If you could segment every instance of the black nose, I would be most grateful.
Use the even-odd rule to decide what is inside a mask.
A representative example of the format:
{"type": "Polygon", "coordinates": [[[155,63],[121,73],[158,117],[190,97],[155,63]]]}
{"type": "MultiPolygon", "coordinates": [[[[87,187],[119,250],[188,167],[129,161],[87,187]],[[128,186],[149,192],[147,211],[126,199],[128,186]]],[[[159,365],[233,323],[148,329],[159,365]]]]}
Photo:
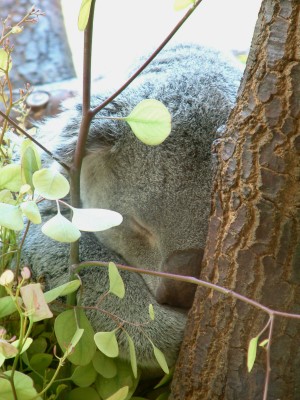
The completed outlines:
{"type": "MultiPolygon", "coordinates": [[[[190,308],[193,302],[196,288],[196,284],[187,283],[164,278],[158,288],[156,294],[156,300],[161,304],[165,304],[176,307],[186,308],[190,308]]],[[[187,249],[185,250],[181,250],[175,251],[169,256],[164,264],[162,271],[179,275],[190,276],[198,278],[200,274],[201,265],[203,257],[204,249],[187,249]]]]}

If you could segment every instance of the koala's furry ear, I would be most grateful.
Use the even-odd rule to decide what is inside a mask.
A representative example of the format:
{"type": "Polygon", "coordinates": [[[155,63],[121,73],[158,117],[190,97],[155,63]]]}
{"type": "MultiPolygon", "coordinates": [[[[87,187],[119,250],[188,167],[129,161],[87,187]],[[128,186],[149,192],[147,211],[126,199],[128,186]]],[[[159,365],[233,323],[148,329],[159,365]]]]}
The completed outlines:
{"type": "MultiPolygon", "coordinates": [[[[39,125],[39,139],[45,146],[57,159],[71,164],[78,138],[82,115],[82,109],[81,98],[75,97],[65,100],[61,105],[61,112],[57,116],[45,119],[44,123],[39,125]]],[[[120,136],[120,133],[124,134],[124,125],[127,124],[123,121],[118,121],[104,118],[107,116],[114,117],[126,116],[126,112],[122,108],[122,102],[118,101],[118,103],[112,102],[98,114],[92,120],[87,141],[86,148],[86,153],[102,151],[100,152],[110,151],[120,136]]],[[[92,96],[91,103],[91,108],[96,107],[109,97],[108,95],[100,96],[92,96]]]]}

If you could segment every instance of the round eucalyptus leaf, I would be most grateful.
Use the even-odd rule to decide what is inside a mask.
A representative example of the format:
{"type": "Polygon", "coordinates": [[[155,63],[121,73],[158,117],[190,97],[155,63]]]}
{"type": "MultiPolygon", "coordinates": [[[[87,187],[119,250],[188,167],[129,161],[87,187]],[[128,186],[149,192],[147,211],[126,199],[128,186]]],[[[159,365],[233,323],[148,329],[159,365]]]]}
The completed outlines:
{"type": "Polygon", "coordinates": [[[97,372],[94,367],[92,363],[87,364],[89,365],[83,366],[77,366],[74,371],[71,377],[72,380],[77,386],[82,387],[88,387],[92,385],[96,379],[97,375],[97,372]]]}
{"type": "Polygon", "coordinates": [[[7,189],[13,192],[18,192],[19,190],[22,185],[21,170],[21,166],[16,164],[10,164],[0,168],[0,189],[7,189]]]}
{"type": "Polygon", "coordinates": [[[94,332],[92,327],[83,310],[81,309],[71,309],[65,311],[58,315],[55,321],[54,328],[57,339],[61,349],[65,352],[67,348],[71,343],[75,346],[72,353],[68,355],[68,358],[72,364],[84,366],[90,363],[96,351],[96,346],[94,340],[94,332]],[[80,335],[80,340],[76,344],[76,342],[80,335]],[[84,330],[81,337],[82,330],[84,330]]]}
{"type": "Polygon", "coordinates": [[[80,231],[68,220],[63,216],[59,212],[58,214],[46,222],[42,227],[42,232],[47,236],[57,241],[67,243],[75,242],[81,235],[80,231]]]}
{"type": "Polygon", "coordinates": [[[106,378],[112,378],[116,376],[117,372],[117,367],[114,360],[112,358],[108,357],[101,352],[100,351],[96,351],[92,361],[95,369],[98,373],[99,374],[106,378]]]}
{"type": "Polygon", "coordinates": [[[23,220],[22,213],[19,206],[4,203],[0,203],[0,226],[13,230],[18,231],[22,230],[24,226],[23,220]]]}
{"type": "Polygon", "coordinates": [[[161,144],[169,135],[171,132],[171,116],[167,108],[160,101],[153,99],[145,99],[139,103],[125,119],[127,121],[136,137],[144,143],[153,146],[161,144]]]}
{"type": "Polygon", "coordinates": [[[127,386],[125,386],[121,388],[116,392],[108,398],[105,400],[126,400],[129,391],[129,387],[127,386]]]}
{"type": "Polygon", "coordinates": [[[123,219],[122,215],[117,212],[109,210],[103,209],[81,209],[72,207],[73,215],[72,222],[79,230],[83,231],[94,232],[106,230],[119,225],[122,223],[123,219]]]}
{"type": "Polygon", "coordinates": [[[68,193],[70,189],[69,183],[67,179],[59,172],[55,170],[49,168],[45,168],[34,172],[32,177],[32,181],[35,188],[41,196],[47,199],[52,200],[56,200],[65,197],[68,193]]]}
{"type": "Polygon", "coordinates": [[[33,201],[27,201],[22,203],[21,204],[21,209],[23,213],[32,223],[36,224],[40,224],[41,222],[41,217],[37,204],[33,201]]]}
{"type": "Polygon", "coordinates": [[[115,331],[110,331],[112,332],[97,332],[94,336],[94,340],[98,349],[102,352],[107,356],[112,358],[117,357],[119,353],[119,349],[116,337],[115,331]]]}
{"type": "MultiPolygon", "coordinates": [[[[37,396],[37,392],[33,385],[32,379],[27,375],[18,371],[15,371],[14,376],[14,385],[16,392],[17,398],[24,400],[32,400],[33,398],[36,400],[42,400],[41,396],[37,396]]],[[[1,379],[0,392],[0,400],[13,400],[14,398],[12,394],[11,383],[5,379],[1,379]]],[[[11,376],[12,371],[6,371],[3,375],[11,376]]]]}

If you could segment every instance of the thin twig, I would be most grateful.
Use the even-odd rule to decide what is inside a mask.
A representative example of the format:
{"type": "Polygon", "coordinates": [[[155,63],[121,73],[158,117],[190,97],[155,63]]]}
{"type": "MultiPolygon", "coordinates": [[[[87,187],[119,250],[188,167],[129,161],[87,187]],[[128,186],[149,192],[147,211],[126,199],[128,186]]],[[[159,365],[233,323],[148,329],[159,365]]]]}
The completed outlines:
{"type": "MultiPolygon", "coordinates": [[[[83,93],[82,116],[79,132],[72,165],[69,172],[70,182],[70,193],[71,205],[74,207],[80,207],[80,175],[83,157],[84,157],[86,143],[89,131],[90,124],[93,117],[90,110],[91,84],[91,70],[92,48],[93,26],[95,3],[96,0],[93,0],[91,4],[89,18],[87,26],[84,32],[84,49],[83,72],[83,93]]],[[[71,264],[79,262],[79,241],[77,241],[70,244],[70,262],[71,264]]],[[[72,293],[67,296],[67,304],[72,305],[76,305],[76,293],[72,293]]],[[[74,274],[70,271],[69,281],[74,278],[74,274]]]]}
{"type": "Polygon", "coordinates": [[[124,91],[129,85],[150,63],[161,51],[172,38],[199,5],[203,0],[197,0],[193,7],[188,10],[187,12],[170,33],[160,45],[144,63],[118,90],[101,104],[93,109],[91,112],[93,116],[94,116],[117,97],[120,93],[124,91]]]}
{"type": "Polygon", "coordinates": [[[273,333],[274,321],[274,315],[270,315],[270,325],[268,339],[267,347],[266,352],[266,372],[264,388],[263,400],[267,400],[268,391],[269,385],[271,368],[270,351],[272,337],[273,333]]]}
{"type": "MultiPolygon", "coordinates": [[[[265,312],[270,315],[270,318],[272,318],[276,315],[282,317],[289,318],[300,319],[300,314],[295,314],[283,312],[275,310],[263,305],[256,301],[246,297],[234,291],[209,282],[204,281],[190,276],[186,276],[162,272],[147,270],[130,266],[126,266],[121,264],[115,264],[119,269],[131,272],[155,276],[163,278],[166,278],[178,281],[196,284],[198,286],[205,287],[226,295],[232,296],[234,298],[240,300],[261,310],[265,312]]],[[[77,274],[81,269],[93,266],[104,267],[108,267],[109,262],[93,261],[85,261],[71,267],[72,272],[77,274]]]]}
{"type": "Polygon", "coordinates": [[[27,132],[9,117],[0,110],[0,115],[10,123],[11,125],[25,136],[28,138],[39,147],[46,153],[54,160],[58,162],[62,167],[68,171],[69,171],[70,167],[57,158],[45,147],[27,132]]]}

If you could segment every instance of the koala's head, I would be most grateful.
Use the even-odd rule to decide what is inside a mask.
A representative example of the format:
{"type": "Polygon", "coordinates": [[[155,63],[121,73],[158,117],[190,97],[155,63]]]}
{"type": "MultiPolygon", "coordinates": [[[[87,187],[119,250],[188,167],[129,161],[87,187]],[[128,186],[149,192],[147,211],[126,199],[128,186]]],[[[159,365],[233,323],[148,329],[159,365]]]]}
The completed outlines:
{"type": "MultiPolygon", "coordinates": [[[[123,223],[119,226],[96,234],[101,242],[122,256],[129,265],[184,275],[199,276],[206,236],[210,209],[212,172],[211,147],[217,128],[225,123],[234,102],[240,74],[216,53],[196,46],[181,46],[164,51],[149,69],[131,87],[127,89],[93,119],[90,131],[81,176],[81,197],[83,207],[94,207],[110,209],[122,213],[123,223]],[[154,98],[164,103],[172,115],[172,133],[160,146],[148,146],[138,141],[125,121],[101,119],[106,116],[126,116],[144,98],[154,98]]],[[[195,289],[189,285],[149,277],[144,277],[157,301],[175,306],[190,307],[195,289]]],[[[69,106],[60,118],[64,126],[58,141],[57,152],[63,159],[71,158],[76,141],[81,112],[81,106],[69,106]]],[[[106,99],[108,94],[93,96],[92,105],[96,106],[106,99]]]]}

